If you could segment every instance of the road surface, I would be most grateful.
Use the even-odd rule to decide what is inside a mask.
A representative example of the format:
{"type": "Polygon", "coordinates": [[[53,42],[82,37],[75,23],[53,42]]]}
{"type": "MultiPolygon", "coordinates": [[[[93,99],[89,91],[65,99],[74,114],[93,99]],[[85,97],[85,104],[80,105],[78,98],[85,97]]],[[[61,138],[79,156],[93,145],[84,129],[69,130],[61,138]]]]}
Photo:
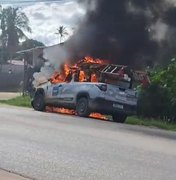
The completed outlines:
{"type": "Polygon", "coordinates": [[[103,121],[56,114],[35,112],[31,109],[19,108],[8,106],[0,105],[0,168],[8,170],[15,173],[23,175],[23,177],[40,180],[167,180],[176,180],[176,135],[175,133],[135,126],[126,125],[103,121]]]}

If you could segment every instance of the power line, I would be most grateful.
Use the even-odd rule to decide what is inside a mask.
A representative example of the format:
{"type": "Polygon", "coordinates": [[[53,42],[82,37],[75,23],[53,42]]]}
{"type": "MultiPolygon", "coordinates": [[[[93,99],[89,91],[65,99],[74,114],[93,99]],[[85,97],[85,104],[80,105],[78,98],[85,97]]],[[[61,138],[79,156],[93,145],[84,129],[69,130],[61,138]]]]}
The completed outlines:
{"type": "Polygon", "coordinates": [[[23,3],[31,3],[44,2],[60,2],[64,0],[23,0],[19,1],[15,0],[16,1],[0,1],[1,4],[10,4],[23,3]]]}
{"type": "Polygon", "coordinates": [[[1,0],[0,3],[1,4],[25,4],[38,3],[42,2],[47,3],[55,3],[53,2],[58,3],[66,1],[65,2],[69,1],[67,0],[25,0],[17,1],[18,0],[9,1],[11,0],[7,1],[8,0],[4,1],[6,0],[1,0]]]}
{"type": "MultiPolygon", "coordinates": [[[[41,1],[39,0],[0,0],[0,2],[18,2],[16,1],[21,2],[35,1],[38,2],[36,1],[41,1]]],[[[41,0],[44,1],[59,1],[57,0],[41,0]]],[[[60,0],[60,1],[61,1],[62,0],[60,0]]]]}
{"type": "Polygon", "coordinates": [[[57,4],[71,2],[74,0],[17,0],[19,1],[15,0],[12,1],[8,0],[4,1],[6,0],[0,0],[0,5],[4,6],[8,5],[6,6],[22,7],[33,5],[37,4],[38,3],[48,3],[46,4],[53,3],[57,3],[57,4]]]}

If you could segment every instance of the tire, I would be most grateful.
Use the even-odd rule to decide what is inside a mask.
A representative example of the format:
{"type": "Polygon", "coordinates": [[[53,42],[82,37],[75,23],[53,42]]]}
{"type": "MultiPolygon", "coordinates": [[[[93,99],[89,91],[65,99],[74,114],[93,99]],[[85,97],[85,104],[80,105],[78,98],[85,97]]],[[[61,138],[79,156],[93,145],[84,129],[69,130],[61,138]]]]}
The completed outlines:
{"type": "Polygon", "coordinates": [[[88,117],[90,115],[90,111],[88,105],[89,104],[88,99],[83,97],[84,98],[80,98],[77,102],[76,107],[76,112],[78,116],[83,117],[88,117]]]}
{"type": "Polygon", "coordinates": [[[125,121],[127,117],[127,115],[123,114],[116,114],[112,115],[112,118],[114,122],[121,123],[125,123],[125,121]]]}
{"type": "Polygon", "coordinates": [[[45,105],[44,96],[41,94],[36,94],[34,97],[33,101],[32,102],[32,107],[35,109],[33,110],[40,111],[44,111],[46,106],[45,105]]]}

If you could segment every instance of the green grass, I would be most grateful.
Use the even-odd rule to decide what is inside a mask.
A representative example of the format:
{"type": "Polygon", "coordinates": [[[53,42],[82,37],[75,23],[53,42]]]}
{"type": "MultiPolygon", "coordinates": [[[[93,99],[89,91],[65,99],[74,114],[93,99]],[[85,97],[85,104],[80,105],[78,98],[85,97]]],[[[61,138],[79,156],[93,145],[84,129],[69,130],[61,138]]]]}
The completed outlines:
{"type": "Polygon", "coordinates": [[[176,123],[171,123],[160,120],[150,119],[140,119],[136,117],[129,117],[126,122],[126,124],[137,125],[152,127],[155,127],[161,129],[173,131],[176,131],[176,123]]]}
{"type": "MultiPolygon", "coordinates": [[[[140,119],[136,117],[130,117],[126,120],[126,124],[135,125],[146,126],[151,127],[155,127],[161,129],[167,130],[176,131],[176,123],[170,123],[159,120],[151,119],[140,119]]],[[[29,96],[18,96],[18,97],[8,100],[0,100],[0,103],[5,104],[17,106],[24,107],[31,107],[31,100],[29,96]]]]}
{"type": "Polygon", "coordinates": [[[24,107],[31,107],[31,100],[29,96],[18,96],[18,97],[7,100],[0,100],[0,103],[5,104],[17,106],[24,107]]]}

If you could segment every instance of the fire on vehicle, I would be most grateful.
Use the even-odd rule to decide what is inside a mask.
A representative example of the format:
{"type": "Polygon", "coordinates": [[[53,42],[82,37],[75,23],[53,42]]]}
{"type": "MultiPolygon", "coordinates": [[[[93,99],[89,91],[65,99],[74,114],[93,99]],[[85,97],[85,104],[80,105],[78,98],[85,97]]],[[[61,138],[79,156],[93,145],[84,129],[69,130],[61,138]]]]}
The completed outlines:
{"type": "Polygon", "coordinates": [[[35,90],[35,94],[32,101],[32,105],[35,110],[40,111],[54,111],[62,113],[75,114],[82,117],[92,117],[106,119],[106,115],[111,115],[114,122],[124,123],[128,116],[136,114],[137,104],[137,94],[134,88],[134,82],[140,81],[145,86],[149,81],[147,76],[145,72],[135,71],[126,66],[120,65],[109,64],[102,60],[98,59],[94,59],[90,57],[85,57],[76,64],[70,65],[66,63],[62,65],[60,72],[55,72],[47,82],[38,86],[35,90]]]}

